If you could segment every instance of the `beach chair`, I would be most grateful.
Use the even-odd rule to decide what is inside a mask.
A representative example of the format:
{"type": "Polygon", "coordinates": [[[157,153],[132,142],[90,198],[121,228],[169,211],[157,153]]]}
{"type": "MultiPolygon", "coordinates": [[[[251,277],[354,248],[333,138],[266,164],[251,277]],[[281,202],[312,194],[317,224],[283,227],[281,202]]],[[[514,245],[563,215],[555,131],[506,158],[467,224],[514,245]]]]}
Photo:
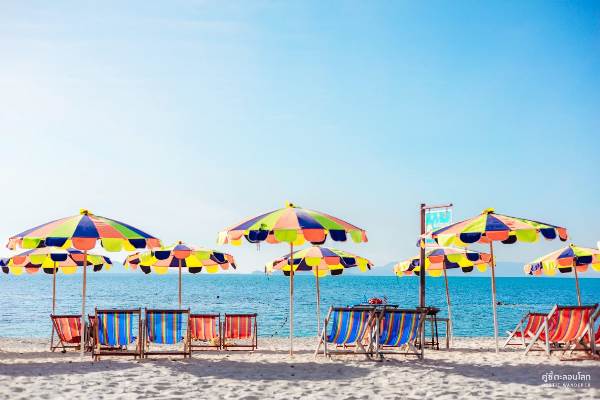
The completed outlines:
{"type": "Polygon", "coordinates": [[[600,355],[600,325],[596,330],[596,322],[600,320],[600,307],[598,307],[596,311],[592,317],[592,336],[594,339],[593,344],[590,342],[589,335],[586,335],[584,338],[583,345],[592,350],[592,345],[594,349],[592,353],[594,356],[594,352],[600,355]],[[595,328],[595,333],[593,332],[595,328]]]}
{"type": "Polygon", "coordinates": [[[50,315],[51,321],[52,321],[53,331],[50,348],[50,349],[53,352],[60,347],[64,353],[69,349],[80,349],[81,335],[83,331],[81,325],[81,315],[50,315]],[[56,340],[54,340],[54,333],[56,333],[56,340]]]}
{"type": "Polygon", "coordinates": [[[222,332],[223,332],[221,345],[224,350],[248,350],[252,351],[257,349],[257,314],[225,314],[222,332]]]}
{"type": "Polygon", "coordinates": [[[144,346],[143,355],[146,359],[148,355],[183,355],[184,358],[191,356],[190,347],[189,322],[190,309],[173,309],[169,310],[163,309],[145,309],[145,313],[143,337],[144,346]],[[173,349],[159,350],[151,349],[149,345],[176,345],[182,343],[182,349],[173,349]]]}
{"type": "Polygon", "coordinates": [[[132,356],[136,359],[142,356],[142,347],[143,341],[141,337],[141,308],[136,309],[118,310],[95,310],[95,318],[96,322],[95,326],[94,343],[92,354],[93,360],[100,360],[100,356],[132,356]]]}
{"type": "Polygon", "coordinates": [[[190,350],[193,351],[205,349],[212,349],[219,350],[221,347],[221,323],[220,314],[190,314],[189,322],[190,342],[190,350]]]}
{"type": "MultiPolygon", "coordinates": [[[[592,317],[598,305],[588,306],[560,306],[556,305],[544,319],[525,351],[526,355],[538,341],[542,344],[547,354],[550,355],[552,351],[564,351],[583,342],[587,334],[594,332],[592,317]]],[[[595,350],[594,341],[590,341],[590,347],[593,354],[595,350]]],[[[586,348],[581,348],[581,350],[590,351],[586,348]]]]}
{"type": "Polygon", "coordinates": [[[328,357],[334,354],[342,355],[345,354],[363,354],[370,358],[372,351],[371,346],[372,342],[371,337],[372,329],[375,318],[375,307],[330,307],[324,323],[317,347],[315,351],[315,356],[319,353],[321,345],[323,348],[323,354],[328,357]],[[330,331],[327,335],[327,330],[328,326],[332,326],[330,331]]]}
{"type": "Polygon", "coordinates": [[[427,311],[426,309],[384,309],[376,313],[375,354],[378,358],[382,359],[384,354],[393,354],[414,355],[421,359],[423,358],[422,347],[417,349],[417,342],[420,342],[427,311]]]}
{"type": "Polygon", "coordinates": [[[523,317],[512,331],[507,331],[508,337],[502,347],[513,345],[521,346],[525,347],[528,343],[535,335],[543,323],[544,319],[548,314],[543,313],[529,312],[523,317]]]}

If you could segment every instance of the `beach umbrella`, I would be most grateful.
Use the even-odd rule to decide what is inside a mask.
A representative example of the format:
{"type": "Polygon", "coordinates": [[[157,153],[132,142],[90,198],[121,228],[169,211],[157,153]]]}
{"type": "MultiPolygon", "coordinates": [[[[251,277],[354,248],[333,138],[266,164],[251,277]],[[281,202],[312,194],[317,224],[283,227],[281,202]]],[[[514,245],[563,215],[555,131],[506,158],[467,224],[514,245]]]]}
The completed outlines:
{"type": "MultiPolygon", "coordinates": [[[[88,251],[94,248],[99,240],[105,250],[113,252],[120,251],[131,251],[144,248],[152,248],[160,246],[160,240],[130,225],[111,219],[95,215],[83,208],[78,215],[62,218],[30,229],[13,236],[9,240],[7,247],[12,250],[17,248],[34,249],[40,247],[51,247],[74,248],[82,251],[84,255],[83,262],[82,309],[82,326],[85,326],[85,318],[86,281],[88,261],[88,251]]],[[[81,355],[84,351],[84,335],[81,337],[81,355]]]]}
{"type": "Polygon", "coordinates": [[[562,273],[568,273],[573,272],[576,284],[576,290],[578,305],[581,305],[580,290],[578,278],[578,273],[583,273],[588,271],[590,264],[594,271],[600,272],[600,250],[592,248],[581,247],[571,244],[568,246],[560,249],[543,256],[524,266],[524,270],[526,274],[537,276],[544,274],[549,275],[555,275],[557,269],[562,273]]]}
{"type": "MultiPolygon", "coordinates": [[[[366,231],[338,218],[325,213],[299,207],[288,202],[286,207],[251,218],[220,232],[218,236],[218,244],[224,244],[229,243],[233,245],[240,245],[244,237],[248,242],[257,244],[264,242],[273,244],[280,243],[286,243],[290,245],[290,254],[294,253],[293,246],[299,246],[307,242],[317,245],[323,244],[328,236],[335,241],[346,241],[349,236],[354,242],[358,243],[367,241],[366,231]]],[[[293,354],[293,287],[294,270],[290,269],[290,355],[293,354]]]]}
{"type": "Polygon", "coordinates": [[[358,269],[364,272],[371,269],[373,265],[368,259],[344,251],[331,248],[316,246],[310,247],[293,253],[293,262],[290,262],[290,254],[286,255],[271,262],[266,265],[267,272],[271,272],[277,270],[282,270],[285,276],[290,276],[291,272],[291,265],[293,264],[293,273],[300,271],[311,271],[315,277],[317,308],[317,334],[319,334],[320,328],[320,297],[319,278],[329,274],[334,276],[341,275],[346,268],[358,267],[358,269]]]}
{"type": "MultiPolygon", "coordinates": [[[[495,213],[494,209],[486,209],[479,215],[430,232],[427,236],[432,238],[441,246],[453,246],[465,247],[472,243],[489,244],[491,260],[491,276],[492,298],[495,344],[496,352],[499,352],[498,341],[498,330],[496,306],[495,265],[493,246],[493,241],[500,241],[505,244],[512,244],[518,242],[536,242],[541,236],[549,240],[558,238],[563,241],[567,241],[568,235],[565,228],[536,221],[499,214],[495,213]]],[[[424,238],[420,243],[424,244],[424,238]]]]}
{"type": "Polygon", "coordinates": [[[177,268],[179,276],[178,283],[178,300],[179,308],[182,308],[182,269],[186,268],[189,273],[195,274],[204,271],[210,273],[215,273],[220,269],[228,271],[229,267],[236,268],[235,261],[232,255],[217,251],[199,247],[195,247],[189,246],[180,241],[176,244],[171,246],[156,248],[149,251],[135,253],[127,257],[124,263],[125,267],[134,270],[139,267],[146,275],[152,272],[159,274],[165,274],[171,268],[177,268]]]}
{"type": "MultiPolygon", "coordinates": [[[[436,277],[444,276],[446,296],[448,311],[448,318],[450,322],[450,332],[453,331],[451,304],[447,274],[447,269],[456,269],[460,268],[464,273],[472,272],[475,268],[483,273],[492,259],[490,254],[462,248],[448,247],[427,247],[425,257],[425,269],[429,275],[436,277]]],[[[418,275],[421,273],[420,262],[420,254],[414,257],[397,263],[394,267],[394,271],[397,276],[418,275]]]]}
{"type": "MultiPolygon", "coordinates": [[[[6,274],[21,275],[24,271],[28,274],[37,274],[41,269],[44,273],[52,275],[52,314],[55,314],[56,302],[56,275],[59,270],[66,275],[75,273],[78,267],[83,267],[85,257],[83,252],[72,248],[64,249],[56,247],[43,247],[26,251],[8,258],[0,259],[0,266],[2,271],[6,274]]],[[[87,253],[87,263],[93,266],[93,271],[110,270],[112,263],[110,259],[105,256],[87,253]]],[[[54,329],[52,330],[51,343],[53,342],[54,329]]]]}

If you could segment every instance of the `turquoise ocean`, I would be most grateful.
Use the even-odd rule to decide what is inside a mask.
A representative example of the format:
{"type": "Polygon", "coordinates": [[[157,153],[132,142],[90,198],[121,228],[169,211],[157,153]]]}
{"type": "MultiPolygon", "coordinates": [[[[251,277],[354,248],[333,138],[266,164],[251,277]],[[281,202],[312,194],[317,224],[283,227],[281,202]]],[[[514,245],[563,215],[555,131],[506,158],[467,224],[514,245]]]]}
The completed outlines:
{"type": "MultiPolygon", "coordinates": [[[[187,275],[183,275],[183,304],[194,312],[256,312],[259,316],[259,335],[263,337],[288,335],[288,315],[289,293],[288,278],[278,275],[248,274],[187,275]]],[[[0,275],[0,337],[49,337],[51,328],[49,316],[51,312],[52,277],[41,273],[31,276],[0,275]]],[[[177,308],[177,274],[151,275],[102,272],[88,274],[87,311],[92,314],[95,308],[177,308]]],[[[567,278],[499,277],[497,281],[498,314],[501,334],[515,325],[524,313],[530,310],[549,311],[554,304],[576,304],[575,280],[567,278]]],[[[370,297],[386,297],[390,303],[406,307],[415,307],[418,302],[418,278],[397,278],[393,276],[342,275],[337,277],[325,277],[320,280],[322,319],[330,305],[351,305],[361,303],[370,297]]],[[[485,277],[448,277],[453,306],[454,336],[493,336],[490,278],[485,277]]],[[[295,336],[310,336],[316,334],[316,308],[315,281],[313,275],[297,275],[295,279],[295,336]]],[[[81,275],[59,275],[57,277],[57,314],[81,313],[81,275]]],[[[427,279],[427,304],[441,307],[441,315],[446,315],[444,279],[427,279]]],[[[583,304],[600,303],[600,279],[580,279],[583,304]]]]}

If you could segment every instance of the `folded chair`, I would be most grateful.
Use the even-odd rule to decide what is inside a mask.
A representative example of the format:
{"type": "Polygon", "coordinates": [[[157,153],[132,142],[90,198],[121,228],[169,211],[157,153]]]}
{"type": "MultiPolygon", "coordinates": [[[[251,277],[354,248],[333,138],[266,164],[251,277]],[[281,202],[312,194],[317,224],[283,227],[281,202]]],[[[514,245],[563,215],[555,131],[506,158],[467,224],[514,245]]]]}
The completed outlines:
{"type": "MultiPolygon", "coordinates": [[[[572,346],[576,346],[583,342],[588,332],[593,332],[593,327],[592,316],[596,309],[597,305],[589,306],[560,306],[556,305],[544,319],[541,325],[525,350],[526,355],[538,341],[542,343],[547,354],[550,355],[552,351],[566,351],[572,346]]],[[[593,340],[590,344],[592,354],[595,350],[593,340]]],[[[589,351],[585,347],[579,350],[589,351]]]]}
{"type": "Polygon", "coordinates": [[[154,355],[183,355],[184,357],[191,357],[190,345],[189,324],[189,309],[182,310],[180,309],[162,310],[156,309],[145,309],[144,337],[144,347],[143,356],[154,355]],[[178,349],[160,350],[150,349],[150,344],[159,345],[174,345],[182,343],[182,349],[178,349]]]}
{"type": "Polygon", "coordinates": [[[384,309],[377,312],[377,316],[375,338],[375,353],[377,357],[382,358],[384,354],[395,354],[414,355],[421,359],[423,358],[422,348],[417,350],[416,342],[420,341],[427,310],[405,309],[384,309]]]}
{"type": "Polygon", "coordinates": [[[50,315],[53,327],[53,331],[50,348],[53,353],[57,348],[61,348],[64,353],[68,348],[76,349],[80,349],[81,337],[83,331],[81,327],[81,315],[50,315]],[[56,334],[56,342],[54,339],[54,331],[56,334]]]}
{"type": "Polygon", "coordinates": [[[95,317],[96,321],[94,343],[92,354],[93,360],[99,360],[101,356],[132,356],[136,359],[142,356],[142,340],[141,335],[143,332],[141,328],[141,309],[118,310],[95,310],[95,317]]]}
{"type": "Polygon", "coordinates": [[[543,313],[529,312],[523,317],[512,331],[507,331],[508,337],[502,347],[513,345],[521,346],[525,347],[528,343],[535,335],[543,323],[544,319],[548,314],[543,313]]]}
{"type": "Polygon", "coordinates": [[[221,335],[220,331],[221,325],[220,314],[190,314],[189,322],[190,344],[190,350],[192,351],[204,349],[214,349],[219,350],[221,347],[221,335]]]}
{"type": "Polygon", "coordinates": [[[222,349],[227,350],[231,349],[238,350],[248,350],[252,351],[257,349],[257,314],[225,314],[224,318],[222,342],[222,349]]]}
{"type": "Polygon", "coordinates": [[[371,351],[371,337],[372,329],[375,318],[375,309],[372,307],[330,307],[327,315],[324,321],[324,324],[315,353],[315,357],[319,352],[321,345],[323,345],[323,354],[329,357],[333,354],[364,354],[370,357],[371,351]],[[328,325],[332,326],[328,335],[327,333],[328,325]],[[365,348],[365,341],[369,348],[365,348]]]}

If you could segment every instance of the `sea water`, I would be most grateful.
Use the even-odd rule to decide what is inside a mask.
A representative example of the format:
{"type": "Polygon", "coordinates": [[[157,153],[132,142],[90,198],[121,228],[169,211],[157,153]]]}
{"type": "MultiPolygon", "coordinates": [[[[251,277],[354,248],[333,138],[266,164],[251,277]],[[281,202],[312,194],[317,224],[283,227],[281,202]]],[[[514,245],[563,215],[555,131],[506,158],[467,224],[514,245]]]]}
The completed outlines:
{"type": "MultiPolygon", "coordinates": [[[[259,335],[265,337],[289,335],[289,278],[280,275],[272,276],[257,274],[243,275],[239,274],[211,275],[202,274],[183,274],[183,305],[195,312],[258,312],[259,335]]],[[[95,308],[177,308],[177,274],[155,275],[154,274],[91,272],[87,274],[86,313],[93,313],[95,308]]],[[[0,337],[49,337],[51,328],[50,319],[52,296],[52,276],[41,273],[34,275],[13,276],[1,274],[0,279],[0,337]]],[[[513,328],[526,311],[549,311],[554,304],[576,304],[575,280],[570,278],[502,277],[497,279],[498,318],[500,335],[513,328]]],[[[321,306],[321,320],[324,318],[330,305],[344,306],[362,303],[371,297],[386,297],[388,302],[405,308],[414,307],[418,304],[419,279],[397,278],[393,276],[342,275],[320,278],[321,306]]],[[[493,336],[493,328],[490,278],[484,277],[449,277],[449,283],[455,336],[493,336]]],[[[313,275],[299,274],[295,278],[295,307],[294,332],[296,336],[316,335],[317,325],[315,279],[313,275]]],[[[57,277],[57,314],[79,314],[81,310],[82,275],[59,275],[57,277]]],[[[447,315],[444,279],[427,279],[427,304],[439,307],[441,316],[447,315]]],[[[600,279],[580,279],[583,304],[600,303],[600,279]]]]}

